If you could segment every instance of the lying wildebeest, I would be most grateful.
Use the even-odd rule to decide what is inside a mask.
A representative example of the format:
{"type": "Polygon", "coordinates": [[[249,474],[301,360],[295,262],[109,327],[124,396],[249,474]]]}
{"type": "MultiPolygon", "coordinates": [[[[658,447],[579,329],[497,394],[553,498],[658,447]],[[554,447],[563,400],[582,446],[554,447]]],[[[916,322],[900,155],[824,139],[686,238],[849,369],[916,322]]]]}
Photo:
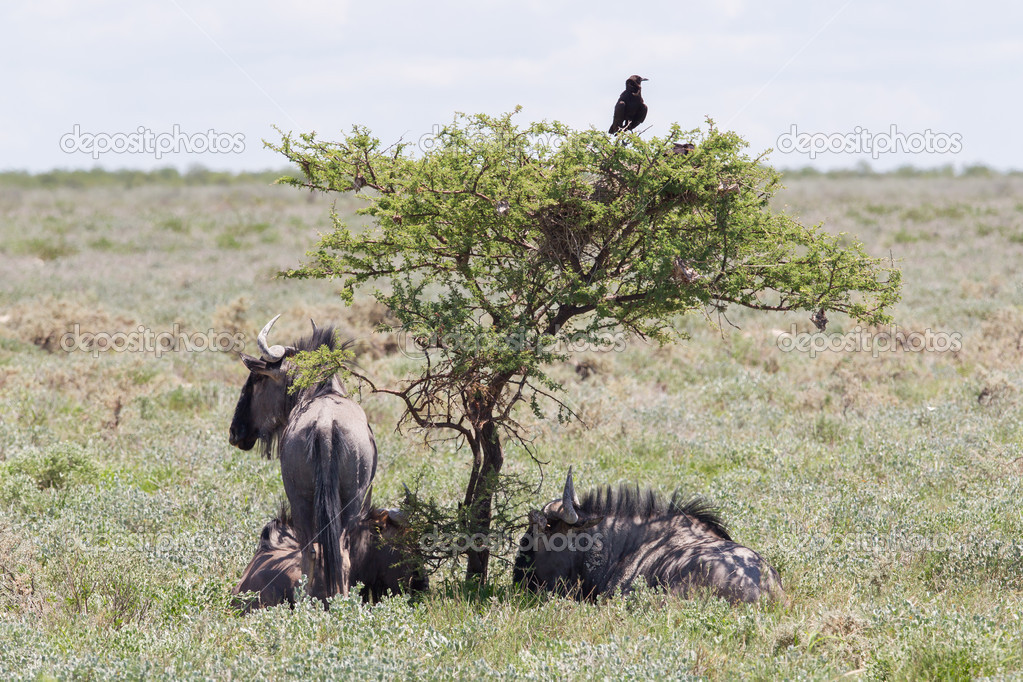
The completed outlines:
{"type": "Polygon", "coordinates": [[[362,408],[348,397],[336,376],[294,393],[288,392],[292,384],[287,358],[300,351],[312,350],[325,346],[336,348],[334,328],[319,329],[313,324],[313,333],[288,347],[267,345],[267,335],[279,315],[263,328],[256,341],[262,356],[258,358],[242,354],[240,359],[251,372],[241,392],[230,429],[230,443],[247,451],[259,441],[267,458],[276,450],[279,455],[284,488],[293,516],[295,538],[303,550],[302,573],[310,577],[310,594],[324,599],[340,591],[347,596],[350,583],[350,533],[370,507],[370,487],[377,465],[377,451],[373,434],[362,408]]]}
{"type": "Polygon", "coordinates": [[[702,588],[733,602],[752,602],[764,597],[783,596],[779,574],[756,552],[732,541],[719,516],[706,501],[698,499],[683,503],[677,492],[667,504],[650,490],[643,493],[635,486],[620,486],[616,493],[609,487],[592,491],[580,501],[575,496],[570,468],[561,500],[550,501],[542,510],[529,512],[529,528],[521,541],[514,569],[514,581],[532,590],[546,590],[583,600],[630,590],[635,580],[643,578],[647,584],[683,596],[702,588]]]}
{"type": "MultiPolygon", "coordinates": [[[[424,573],[414,568],[388,541],[405,530],[406,524],[401,512],[391,509],[372,509],[355,527],[351,537],[351,581],[365,585],[361,595],[364,602],[377,602],[388,593],[395,594],[425,591],[428,587],[428,580],[424,573]]],[[[235,606],[246,612],[257,608],[273,606],[286,602],[294,605],[296,588],[301,578],[301,547],[292,528],[292,520],[287,509],[283,507],[277,517],[264,526],[255,555],[232,592],[235,606]],[[248,593],[258,593],[258,596],[243,596],[248,593]]]]}
{"type": "Polygon", "coordinates": [[[256,608],[274,606],[286,600],[291,604],[295,602],[294,590],[301,578],[301,546],[295,537],[289,518],[285,518],[283,513],[265,525],[262,531],[255,555],[245,570],[238,584],[232,589],[233,605],[246,612],[256,608]],[[240,596],[254,592],[258,593],[258,597],[244,597],[240,596]]]}

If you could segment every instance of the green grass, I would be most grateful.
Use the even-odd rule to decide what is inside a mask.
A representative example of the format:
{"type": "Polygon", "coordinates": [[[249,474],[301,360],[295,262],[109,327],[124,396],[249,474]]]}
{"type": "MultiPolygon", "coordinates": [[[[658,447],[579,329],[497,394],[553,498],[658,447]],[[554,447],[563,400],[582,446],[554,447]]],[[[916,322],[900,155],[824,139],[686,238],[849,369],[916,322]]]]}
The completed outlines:
{"type": "Polygon", "coordinates": [[[51,261],[76,254],[78,249],[61,238],[51,238],[34,237],[11,241],[6,247],[13,256],[34,256],[44,261],[51,261]]]}
{"type": "MultiPolygon", "coordinates": [[[[586,354],[596,370],[584,379],[570,362],[552,372],[587,425],[519,415],[549,466],[537,504],[556,494],[568,465],[574,466],[577,488],[626,481],[707,495],[719,503],[735,539],[761,552],[780,571],[789,602],[735,607],[713,599],[673,600],[645,592],[593,605],[531,597],[512,589],[508,565],[496,561],[494,583],[485,595],[466,596],[455,567],[434,577],[433,591],[415,605],[398,598],[370,608],[338,598],[328,613],[309,602],[239,617],[229,609],[229,594],[283,492],[277,463],[228,446],[227,430],[245,373],[232,352],[121,353],[60,350],[59,340],[76,322],[82,331],[242,332],[252,353],[255,333],[273,314],[284,313],[273,333],[282,342],[307,332],[309,317],[342,325],[362,340],[364,372],[385,381],[402,376],[414,362],[388,351],[372,333],[377,317],[370,306],[343,307],[329,282],[280,281],[272,273],[297,264],[328,224],[332,198],[246,181],[200,183],[179,174],[162,184],[141,176],[9,178],[0,198],[0,679],[254,678],[792,679],[966,679],[1023,673],[1023,522],[1019,501],[1023,495],[1023,297],[1019,274],[1023,245],[1017,238],[1023,177],[971,175],[791,176],[779,200],[804,221],[859,235],[874,253],[901,259],[906,290],[894,316],[903,331],[959,332],[963,346],[957,352],[781,352],[778,332],[810,332],[808,316],[730,312],[724,335],[699,317],[680,321],[693,339],[665,349],[631,341],[622,353],[586,354]]],[[[401,407],[384,395],[363,399],[381,448],[374,500],[397,502],[403,483],[421,478],[422,491],[452,505],[462,495],[468,468],[465,452],[393,432],[401,407]]],[[[506,470],[539,482],[535,468],[521,449],[510,447],[506,470]]],[[[835,318],[828,332],[852,333],[854,322],[835,318]]],[[[336,210],[350,216],[360,202],[343,196],[336,210]]]]}

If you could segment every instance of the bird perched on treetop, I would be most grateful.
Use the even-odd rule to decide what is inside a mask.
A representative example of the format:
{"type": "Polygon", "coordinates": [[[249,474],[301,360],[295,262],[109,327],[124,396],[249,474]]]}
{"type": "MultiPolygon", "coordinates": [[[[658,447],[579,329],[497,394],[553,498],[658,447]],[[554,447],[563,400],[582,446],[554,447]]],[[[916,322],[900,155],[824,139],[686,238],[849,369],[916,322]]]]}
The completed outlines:
{"type": "Polygon", "coordinates": [[[626,130],[633,130],[645,120],[648,108],[644,102],[641,93],[641,82],[649,79],[632,74],[626,81],[626,88],[620,95],[615,107],[613,123],[609,129],[608,133],[616,133],[626,130]]]}

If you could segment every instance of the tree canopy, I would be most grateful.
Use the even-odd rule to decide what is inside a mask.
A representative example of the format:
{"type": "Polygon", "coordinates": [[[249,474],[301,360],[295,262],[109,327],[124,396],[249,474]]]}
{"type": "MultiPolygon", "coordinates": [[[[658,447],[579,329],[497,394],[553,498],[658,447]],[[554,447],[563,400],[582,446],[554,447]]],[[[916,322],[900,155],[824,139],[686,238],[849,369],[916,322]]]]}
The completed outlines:
{"type": "MultiPolygon", "coordinates": [[[[735,306],[770,311],[806,310],[823,326],[828,312],[840,312],[869,325],[886,322],[899,295],[900,273],[886,259],[871,257],[859,241],[802,224],[786,213],[773,212],[768,201],[780,187],[780,174],[743,151],[747,144],[736,134],[713,127],[684,131],[674,124],[665,138],[572,129],[555,121],[517,126],[511,113],[500,116],[460,115],[433,136],[385,145],[359,125],[337,142],[322,141],[314,134],[286,135],[273,148],[300,167],[303,176],[282,178],[283,183],[326,192],[360,192],[367,205],[358,211],[373,218],[372,228],[354,232],[334,213],[334,231],[323,236],[306,263],[283,274],[288,277],[339,279],[342,297],[350,301],[357,291],[368,291],[395,314],[402,333],[422,350],[421,372],[396,386],[372,388],[399,396],[406,406],[403,423],[466,438],[475,462],[465,504],[480,504],[483,476],[501,470],[500,434],[518,436],[514,408],[524,400],[540,415],[545,398],[567,410],[557,397],[561,387],[547,375],[547,366],[566,357],[568,344],[605,344],[612,333],[669,342],[685,338],[677,326],[680,315],[735,306]]],[[[488,507],[478,515],[482,526],[488,518],[488,507]]]]}

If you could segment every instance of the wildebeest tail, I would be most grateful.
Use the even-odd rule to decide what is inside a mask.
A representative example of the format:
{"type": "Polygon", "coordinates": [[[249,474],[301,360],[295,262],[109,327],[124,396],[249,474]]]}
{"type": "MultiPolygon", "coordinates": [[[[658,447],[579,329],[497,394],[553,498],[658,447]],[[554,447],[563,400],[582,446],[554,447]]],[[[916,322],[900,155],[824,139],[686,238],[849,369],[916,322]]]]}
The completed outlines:
{"type": "Polygon", "coordinates": [[[341,535],[347,515],[341,500],[341,483],[340,468],[341,452],[336,449],[338,438],[331,438],[334,442],[325,442],[324,438],[318,436],[315,440],[313,455],[318,463],[316,478],[314,505],[316,510],[317,526],[316,540],[319,544],[324,580],[328,596],[341,591],[342,561],[341,535]]]}

